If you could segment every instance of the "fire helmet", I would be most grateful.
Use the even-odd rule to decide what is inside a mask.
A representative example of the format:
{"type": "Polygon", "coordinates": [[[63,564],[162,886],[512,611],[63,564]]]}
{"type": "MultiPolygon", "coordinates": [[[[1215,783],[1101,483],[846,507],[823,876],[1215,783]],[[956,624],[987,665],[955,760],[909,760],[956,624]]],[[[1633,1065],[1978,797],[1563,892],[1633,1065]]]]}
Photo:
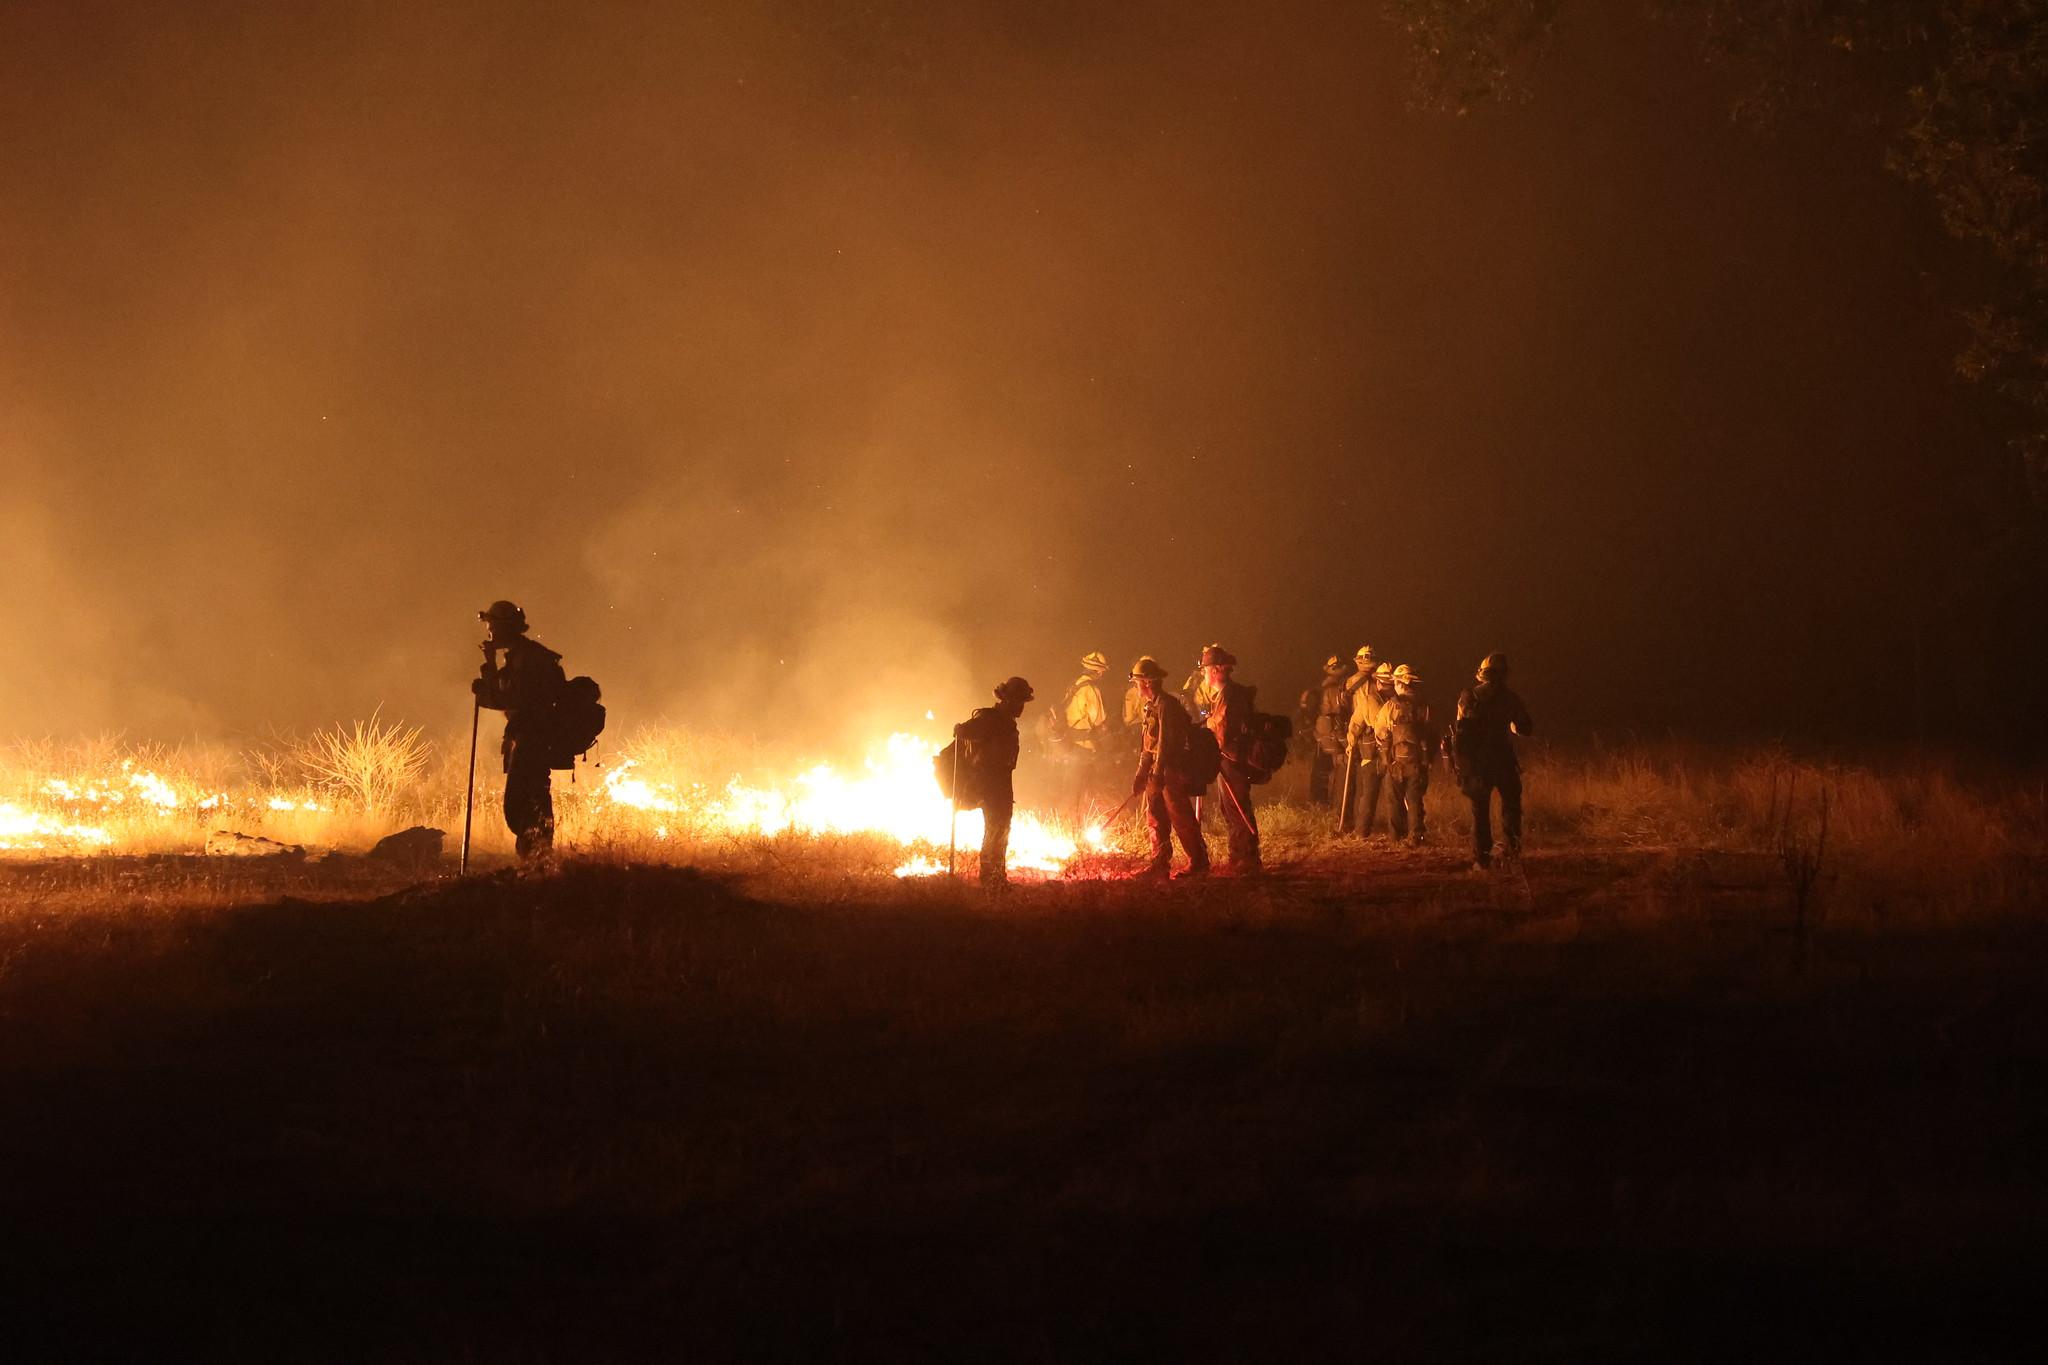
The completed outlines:
{"type": "Polygon", "coordinates": [[[1375,665],[1377,661],[1372,645],[1366,644],[1359,647],[1354,656],[1355,660],[1362,664],[1365,668],[1369,669],[1375,665]]]}
{"type": "Polygon", "coordinates": [[[1372,672],[1375,681],[1391,681],[1394,674],[1394,667],[1391,662],[1383,661],[1378,663],[1372,672]]]}
{"type": "Polygon", "coordinates": [[[496,628],[513,632],[523,632],[527,627],[526,617],[522,609],[510,600],[498,600],[478,613],[478,619],[496,628]]]}
{"type": "Polygon", "coordinates": [[[1353,671],[1350,665],[1339,656],[1333,655],[1327,658],[1323,667],[1325,675],[1331,677],[1336,677],[1348,675],[1353,671]]]}
{"type": "Polygon", "coordinates": [[[1108,659],[1102,651],[1097,650],[1088,653],[1082,657],[1081,662],[1083,669],[1092,674],[1098,674],[1104,672],[1108,666],[1108,659]]]}
{"type": "Polygon", "coordinates": [[[1156,659],[1149,655],[1143,655],[1133,664],[1128,675],[1131,679],[1147,679],[1155,681],[1162,681],[1167,677],[1166,670],[1156,659]]]}
{"type": "Polygon", "coordinates": [[[1035,694],[1029,682],[1020,676],[1012,676],[994,687],[994,694],[999,701],[1026,703],[1034,699],[1035,694]]]}
{"type": "Polygon", "coordinates": [[[1392,676],[1394,682],[1397,686],[1419,684],[1422,680],[1409,665],[1404,663],[1394,668],[1392,676]]]}
{"type": "Polygon", "coordinates": [[[1509,659],[1504,653],[1495,652],[1487,655],[1480,663],[1476,671],[1476,676],[1479,681],[1504,680],[1509,671],[1509,659]]]}
{"type": "Polygon", "coordinates": [[[1202,667],[1219,666],[1227,668],[1234,667],[1237,662],[1237,658],[1220,644],[1213,644],[1202,650],[1201,663],[1202,667]]]}

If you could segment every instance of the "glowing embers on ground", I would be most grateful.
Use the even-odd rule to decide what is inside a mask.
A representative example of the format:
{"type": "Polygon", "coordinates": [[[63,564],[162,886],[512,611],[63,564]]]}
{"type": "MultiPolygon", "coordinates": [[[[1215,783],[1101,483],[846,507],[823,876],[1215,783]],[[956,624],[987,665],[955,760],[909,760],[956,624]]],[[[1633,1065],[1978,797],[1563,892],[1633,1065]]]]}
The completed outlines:
{"type": "MultiPolygon", "coordinates": [[[[890,838],[914,853],[895,870],[899,878],[944,874],[946,864],[929,853],[955,840],[963,852],[979,850],[984,820],[979,810],[962,810],[955,830],[952,807],[936,786],[931,761],[937,745],[915,734],[896,733],[870,752],[858,771],[843,773],[830,764],[818,763],[782,783],[756,786],[734,776],[723,788],[661,780],[628,755],[615,762],[602,787],[611,803],[664,816],[656,836],[666,838],[673,828],[699,834],[871,834],[890,838]]],[[[1061,873],[1079,852],[1082,844],[1030,811],[1018,811],[1013,820],[1007,862],[1010,872],[1061,873]]],[[[1100,831],[1091,831],[1091,845],[1101,847],[1100,831]]]]}

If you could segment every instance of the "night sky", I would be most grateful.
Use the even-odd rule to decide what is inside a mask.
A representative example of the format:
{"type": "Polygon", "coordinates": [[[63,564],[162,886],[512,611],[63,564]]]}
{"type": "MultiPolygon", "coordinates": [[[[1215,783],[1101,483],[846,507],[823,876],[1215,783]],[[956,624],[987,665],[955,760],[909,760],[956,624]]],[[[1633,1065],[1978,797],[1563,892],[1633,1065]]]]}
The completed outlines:
{"type": "Polygon", "coordinates": [[[1056,697],[1084,650],[1159,654],[1178,676],[1206,640],[1231,644],[1272,710],[1363,641],[1420,668],[1443,704],[1486,650],[1508,650],[1534,711],[1554,731],[1891,743],[1909,723],[1903,685],[1939,603],[1924,569],[1928,543],[1955,514],[1942,490],[1974,435],[1950,362],[1961,336],[1933,210],[1884,168],[1881,137],[1821,115],[1761,136],[1730,121],[1728,80],[1669,31],[1619,18],[1564,31],[1532,73],[1533,99],[1454,117],[1411,110],[1405,39],[1369,4],[432,4],[4,4],[0,24],[0,731],[218,735],[387,712],[445,731],[467,722],[478,607],[511,596],[572,668],[599,676],[619,727],[657,718],[828,742],[975,704],[1012,671],[1056,697]]]}

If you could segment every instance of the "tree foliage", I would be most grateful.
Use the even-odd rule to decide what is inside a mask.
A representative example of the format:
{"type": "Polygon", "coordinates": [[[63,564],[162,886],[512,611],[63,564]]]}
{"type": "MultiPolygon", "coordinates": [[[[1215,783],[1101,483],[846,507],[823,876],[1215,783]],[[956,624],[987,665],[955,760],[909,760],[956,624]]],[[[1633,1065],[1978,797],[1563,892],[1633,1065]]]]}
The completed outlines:
{"type": "Polygon", "coordinates": [[[1524,73],[1526,55],[1552,33],[1562,0],[1391,0],[1386,9],[1389,17],[1403,28],[1411,43],[1415,103],[1425,109],[1462,115],[1478,103],[1526,98],[1530,91],[1524,73]]]}
{"type": "MultiPolygon", "coordinates": [[[[2017,444],[2039,491],[2048,490],[2048,0],[1643,0],[1649,13],[1696,29],[1703,58],[1738,69],[1743,77],[1730,114],[1755,127],[1828,104],[1848,75],[1858,95],[1853,113],[1885,125],[1892,169],[1927,192],[1949,235],[1981,252],[1989,269],[1980,296],[1963,304],[1970,340],[1957,359],[1957,372],[2011,401],[2017,418],[2017,444]]],[[[1461,112],[1475,102],[1523,96],[1528,62],[1560,21],[1603,12],[1595,3],[1564,0],[1387,0],[1387,12],[1413,42],[1418,103],[1461,112]]]]}

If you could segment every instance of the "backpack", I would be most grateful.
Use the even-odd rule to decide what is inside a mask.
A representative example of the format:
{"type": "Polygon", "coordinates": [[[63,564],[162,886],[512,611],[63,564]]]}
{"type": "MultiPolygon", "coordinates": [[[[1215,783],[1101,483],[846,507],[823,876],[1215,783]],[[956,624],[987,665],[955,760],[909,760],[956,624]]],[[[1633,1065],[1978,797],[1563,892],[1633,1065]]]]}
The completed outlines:
{"type": "Polygon", "coordinates": [[[955,790],[956,770],[962,779],[960,785],[963,789],[971,785],[971,769],[960,749],[961,741],[957,738],[948,743],[933,756],[933,768],[936,781],[942,795],[956,804],[971,807],[971,803],[961,799],[965,792],[955,790]]]}
{"type": "Polygon", "coordinates": [[[1221,751],[1213,732],[1205,726],[1196,725],[1190,728],[1188,741],[1178,775],[1187,783],[1190,790],[1198,792],[1208,787],[1219,776],[1221,765],[1221,751]]]}
{"type": "Polygon", "coordinates": [[[1381,719],[1389,737],[1386,746],[1387,756],[1392,762],[1427,765],[1430,761],[1433,749],[1428,731],[1427,707],[1416,699],[1396,695],[1382,712],[1381,719]]]}
{"type": "Polygon", "coordinates": [[[1291,718],[1280,715],[1254,712],[1245,747],[1245,766],[1249,781],[1254,784],[1268,783],[1287,758],[1294,728],[1291,718]]]}
{"type": "Polygon", "coordinates": [[[983,803],[978,787],[979,755],[973,718],[955,727],[955,737],[933,756],[933,769],[941,794],[961,809],[976,809],[983,803]]]}
{"type": "Polygon", "coordinates": [[[601,703],[601,690],[595,680],[586,675],[570,679],[559,688],[549,710],[547,729],[551,769],[573,769],[578,759],[594,746],[606,723],[606,709],[601,703]]]}

